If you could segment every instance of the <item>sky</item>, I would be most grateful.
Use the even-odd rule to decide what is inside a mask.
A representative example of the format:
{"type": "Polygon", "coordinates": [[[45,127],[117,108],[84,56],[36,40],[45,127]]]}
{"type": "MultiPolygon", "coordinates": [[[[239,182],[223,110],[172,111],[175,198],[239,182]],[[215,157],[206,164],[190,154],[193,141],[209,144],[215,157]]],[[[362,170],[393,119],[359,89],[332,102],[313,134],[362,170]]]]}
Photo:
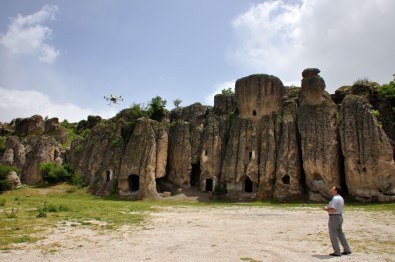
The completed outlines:
{"type": "Polygon", "coordinates": [[[237,79],[253,74],[268,74],[276,76],[286,85],[301,85],[301,72],[307,68],[319,68],[326,85],[326,91],[332,94],[341,86],[351,85],[359,79],[367,78],[380,84],[385,84],[391,81],[395,72],[395,1],[391,0],[221,0],[83,0],[77,1],[55,0],[0,0],[0,122],[10,122],[15,118],[32,116],[36,114],[49,118],[58,117],[60,121],[78,122],[92,115],[98,115],[105,119],[115,116],[118,112],[135,104],[148,105],[152,98],[158,96],[167,101],[167,109],[174,109],[174,99],[181,99],[181,106],[188,106],[199,101],[202,105],[213,105],[214,95],[229,87],[233,88],[237,79]],[[121,96],[124,100],[109,106],[104,96],[121,96]]]}

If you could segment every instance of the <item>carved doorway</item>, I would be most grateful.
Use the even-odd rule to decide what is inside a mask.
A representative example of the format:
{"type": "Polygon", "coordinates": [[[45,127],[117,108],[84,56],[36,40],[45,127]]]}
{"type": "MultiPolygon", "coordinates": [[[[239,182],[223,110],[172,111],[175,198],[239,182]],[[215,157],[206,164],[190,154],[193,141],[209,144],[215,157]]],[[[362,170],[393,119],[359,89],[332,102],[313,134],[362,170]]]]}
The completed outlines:
{"type": "Polygon", "coordinates": [[[192,164],[191,178],[190,183],[192,187],[199,186],[200,176],[201,171],[200,168],[200,162],[199,162],[195,164],[192,164]]]}
{"type": "Polygon", "coordinates": [[[134,192],[139,190],[139,176],[137,175],[129,175],[128,179],[129,191],[134,192]]]}
{"type": "Polygon", "coordinates": [[[209,191],[213,191],[213,179],[211,178],[207,178],[206,181],[206,188],[205,188],[207,192],[209,191]]]}
{"type": "Polygon", "coordinates": [[[244,181],[244,192],[248,193],[252,193],[253,191],[253,183],[250,179],[249,177],[246,177],[244,181]]]}

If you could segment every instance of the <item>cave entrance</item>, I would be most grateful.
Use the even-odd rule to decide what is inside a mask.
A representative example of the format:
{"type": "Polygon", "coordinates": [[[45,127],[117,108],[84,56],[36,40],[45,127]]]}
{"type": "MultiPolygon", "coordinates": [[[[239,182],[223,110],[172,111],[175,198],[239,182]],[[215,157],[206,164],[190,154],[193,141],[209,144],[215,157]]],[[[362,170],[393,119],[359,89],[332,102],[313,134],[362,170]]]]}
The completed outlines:
{"type": "Polygon", "coordinates": [[[109,182],[112,178],[112,171],[108,170],[106,172],[106,179],[105,177],[106,182],[109,182]]]}
{"type": "Polygon", "coordinates": [[[195,164],[192,164],[191,177],[191,186],[199,186],[200,176],[201,171],[200,168],[200,162],[199,162],[195,164]]]}
{"type": "Polygon", "coordinates": [[[139,190],[139,176],[137,175],[129,175],[128,179],[129,191],[134,192],[139,190]]]}
{"type": "Polygon", "coordinates": [[[282,180],[283,184],[288,185],[290,184],[290,176],[288,175],[286,175],[282,177],[282,180]]]}
{"type": "Polygon", "coordinates": [[[253,183],[249,177],[246,177],[244,181],[244,192],[248,193],[252,193],[253,191],[253,183]]]}
{"type": "Polygon", "coordinates": [[[205,191],[213,191],[213,179],[211,178],[207,178],[206,181],[206,186],[205,191]]]}

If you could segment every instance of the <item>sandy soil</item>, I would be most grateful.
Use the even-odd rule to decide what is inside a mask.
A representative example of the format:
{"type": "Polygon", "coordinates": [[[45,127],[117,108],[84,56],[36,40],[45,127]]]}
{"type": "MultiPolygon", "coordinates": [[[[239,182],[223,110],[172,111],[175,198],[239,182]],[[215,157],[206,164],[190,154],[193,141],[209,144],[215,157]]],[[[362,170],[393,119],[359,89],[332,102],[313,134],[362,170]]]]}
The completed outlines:
{"type": "Polygon", "coordinates": [[[0,261],[184,261],[319,261],[323,260],[338,261],[395,261],[395,216],[390,213],[384,212],[348,211],[344,216],[344,230],[354,253],[338,258],[327,255],[332,251],[327,230],[327,214],[322,210],[309,207],[285,208],[259,207],[249,207],[241,205],[234,207],[166,207],[155,213],[150,213],[148,221],[139,227],[126,227],[110,232],[89,229],[89,226],[77,226],[63,223],[49,233],[46,239],[32,244],[21,244],[11,251],[0,252],[0,261]]]}

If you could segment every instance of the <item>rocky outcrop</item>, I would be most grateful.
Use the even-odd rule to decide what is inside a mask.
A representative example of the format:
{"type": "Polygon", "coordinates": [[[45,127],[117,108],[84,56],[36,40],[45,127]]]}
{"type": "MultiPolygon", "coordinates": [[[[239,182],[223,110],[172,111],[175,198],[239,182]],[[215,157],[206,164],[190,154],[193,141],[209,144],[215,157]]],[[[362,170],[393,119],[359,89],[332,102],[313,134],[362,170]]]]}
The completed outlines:
{"type": "Polygon", "coordinates": [[[170,191],[179,192],[184,188],[195,187],[214,194],[226,193],[226,198],[235,200],[276,199],[280,201],[290,201],[307,198],[316,201],[325,201],[331,197],[329,189],[335,185],[341,185],[345,193],[357,200],[366,201],[395,202],[395,144],[394,140],[392,102],[380,96],[376,84],[363,80],[350,87],[342,87],[332,96],[325,91],[325,82],[319,75],[319,69],[309,68],[302,72],[302,87],[284,87],[280,79],[269,75],[252,75],[236,80],[235,94],[215,95],[213,108],[199,103],[173,109],[162,123],[143,117],[148,113],[136,106],[123,110],[112,119],[103,120],[99,117],[90,116],[76,125],[59,124],[57,117],[44,122],[40,116],[34,116],[28,119],[16,119],[14,123],[0,125],[2,137],[0,152],[0,163],[19,167],[22,171],[21,178],[24,183],[35,184],[42,180],[38,165],[44,162],[67,163],[82,177],[92,193],[99,195],[107,195],[118,192],[121,197],[129,199],[155,199],[170,195],[170,191]],[[70,130],[75,137],[66,153],[62,152],[70,130]],[[70,126],[66,131],[63,126],[70,126]]]}
{"type": "Polygon", "coordinates": [[[22,185],[21,181],[20,180],[20,179],[15,171],[11,171],[7,176],[7,180],[8,180],[11,186],[11,189],[16,189],[21,187],[22,185]]]}
{"type": "Polygon", "coordinates": [[[109,195],[109,194],[117,191],[119,171],[122,157],[121,135],[116,123],[113,122],[107,125],[98,125],[92,128],[89,135],[85,138],[79,138],[74,140],[71,144],[70,149],[66,155],[67,161],[75,171],[76,174],[84,178],[85,183],[89,185],[92,193],[100,195],[109,195]]]}
{"type": "Polygon", "coordinates": [[[24,136],[33,135],[40,135],[44,132],[45,128],[45,123],[42,117],[43,116],[35,115],[29,118],[17,118],[15,121],[15,134],[20,137],[24,136]]]}
{"type": "Polygon", "coordinates": [[[160,178],[166,175],[166,167],[168,143],[168,132],[166,127],[155,121],[144,118],[138,120],[137,125],[134,130],[131,138],[124,152],[121,165],[118,185],[119,193],[123,196],[136,197],[136,199],[155,199],[160,197],[156,189],[156,179],[160,178]]]}
{"type": "Polygon", "coordinates": [[[280,106],[282,97],[285,91],[282,81],[278,78],[274,76],[261,74],[263,75],[253,75],[237,80],[235,86],[235,92],[237,103],[239,109],[240,117],[249,119],[258,122],[263,115],[267,115],[278,110],[280,106]]]}
{"type": "Polygon", "coordinates": [[[325,83],[323,79],[318,75],[320,71],[319,69],[313,68],[308,68],[303,71],[302,74],[303,80],[302,78],[302,83],[300,99],[299,100],[301,105],[307,104],[310,105],[317,105],[321,103],[323,99],[323,95],[325,87],[325,83]]]}
{"type": "Polygon", "coordinates": [[[336,117],[338,113],[337,105],[331,100],[323,97],[325,85],[324,81],[318,76],[319,70],[311,69],[303,73],[302,88],[301,95],[303,103],[300,103],[298,118],[298,123],[301,140],[301,149],[303,160],[303,169],[305,176],[305,183],[310,199],[315,200],[325,200],[331,196],[330,190],[333,185],[341,185],[340,175],[339,156],[340,151],[337,135],[337,126],[336,117]]]}
{"type": "Polygon", "coordinates": [[[301,157],[300,154],[297,133],[297,103],[291,100],[283,103],[281,114],[281,126],[279,146],[278,146],[276,162],[276,171],[273,197],[281,201],[287,201],[299,199],[302,199],[304,194],[303,187],[304,182],[302,175],[301,157]]]}
{"type": "Polygon", "coordinates": [[[62,163],[59,152],[60,152],[59,145],[53,137],[43,136],[39,136],[41,137],[33,138],[27,142],[30,144],[24,147],[27,148],[31,148],[26,155],[26,160],[21,177],[21,182],[29,184],[37,184],[43,181],[42,176],[40,170],[40,164],[49,162],[62,163]]]}
{"type": "Polygon", "coordinates": [[[224,115],[230,114],[234,109],[237,105],[237,103],[236,98],[234,94],[218,94],[214,96],[214,106],[213,108],[214,114],[219,116],[224,115]]]}
{"type": "Polygon", "coordinates": [[[216,185],[219,185],[219,181],[221,172],[222,157],[223,145],[224,145],[223,140],[224,135],[221,131],[221,124],[223,120],[211,113],[207,118],[204,129],[203,130],[201,142],[200,167],[200,171],[199,180],[197,184],[202,191],[213,191],[216,185]]]}
{"type": "Polygon", "coordinates": [[[376,117],[373,115],[372,110],[367,98],[363,96],[347,95],[343,101],[340,111],[340,129],[341,147],[344,158],[344,170],[346,183],[350,194],[356,198],[365,201],[395,201],[395,165],[393,155],[393,150],[390,144],[388,137],[378,123],[376,117]]]}
{"type": "Polygon", "coordinates": [[[190,123],[182,120],[178,120],[170,127],[168,158],[168,167],[169,171],[168,178],[171,182],[178,186],[183,187],[190,187],[192,162],[191,139],[190,127],[190,123]]]}

